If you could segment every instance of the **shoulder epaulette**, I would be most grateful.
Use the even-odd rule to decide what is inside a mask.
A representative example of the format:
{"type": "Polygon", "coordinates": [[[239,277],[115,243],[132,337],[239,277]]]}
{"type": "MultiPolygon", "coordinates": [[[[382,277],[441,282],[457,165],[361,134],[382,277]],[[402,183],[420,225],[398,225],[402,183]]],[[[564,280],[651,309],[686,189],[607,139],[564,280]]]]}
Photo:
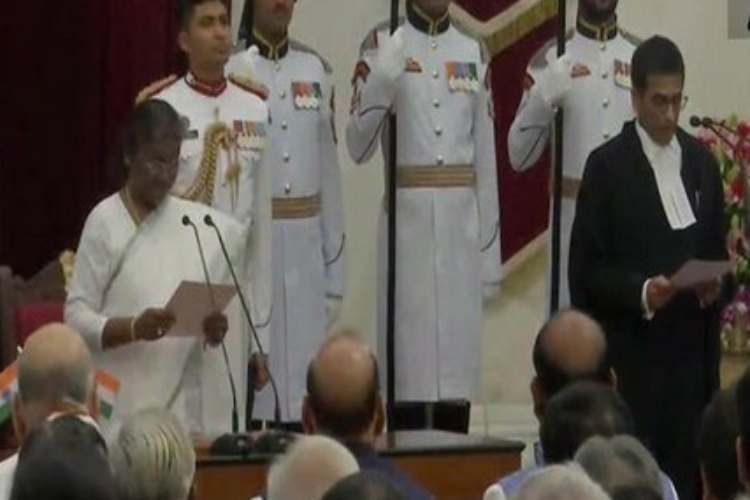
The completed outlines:
{"type": "Polygon", "coordinates": [[[619,30],[621,35],[621,36],[636,47],[637,47],[641,44],[643,40],[635,35],[625,30],[621,29],[619,30]]]}
{"type": "Polygon", "coordinates": [[[269,96],[269,90],[265,85],[249,78],[237,76],[236,74],[231,74],[228,78],[230,82],[244,90],[256,95],[265,101],[269,96]]]}
{"type": "MultiPolygon", "coordinates": [[[[360,57],[366,52],[378,48],[378,34],[383,31],[388,31],[390,27],[390,20],[386,20],[379,23],[372,29],[368,33],[366,37],[360,46],[360,57]]],[[[398,26],[403,26],[406,21],[405,16],[400,16],[398,22],[398,26]]]]}
{"type": "Polygon", "coordinates": [[[160,92],[174,84],[178,79],[176,75],[173,74],[149,84],[138,92],[134,101],[135,105],[137,105],[142,102],[153,97],[160,92]]]}
{"type": "Polygon", "coordinates": [[[488,64],[491,59],[489,50],[486,42],[480,34],[475,32],[458,18],[451,16],[451,25],[460,33],[468,38],[474,40],[479,44],[480,50],[481,62],[484,64],[488,64]]]}
{"type": "Polygon", "coordinates": [[[289,43],[290,47],[295,50],[313,55],[317,57],[320,61],[323,67],[325,72],[329,75],[333,74],[333,69],[331,65],[321,54],[311,47],[297,40],[291,39],[289,43]]]}

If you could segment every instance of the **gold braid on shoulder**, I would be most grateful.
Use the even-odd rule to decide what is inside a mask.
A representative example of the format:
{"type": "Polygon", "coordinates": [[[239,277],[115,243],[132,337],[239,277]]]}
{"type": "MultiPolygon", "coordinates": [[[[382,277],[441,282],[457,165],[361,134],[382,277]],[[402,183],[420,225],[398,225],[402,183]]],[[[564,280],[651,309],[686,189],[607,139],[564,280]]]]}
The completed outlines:
{"type": "Polygon", "coordinates": [[[193,201],[199,202],[209,206],[213,204],[214,190],[218,157],[220,153],[220,148],[228,149],[227,138],[230,132],[228,128],[224,123],[216,122],[208,127],[204,134],[204,150],[200,165],[199,170],[193,183],[180,197],[193,201]]]}

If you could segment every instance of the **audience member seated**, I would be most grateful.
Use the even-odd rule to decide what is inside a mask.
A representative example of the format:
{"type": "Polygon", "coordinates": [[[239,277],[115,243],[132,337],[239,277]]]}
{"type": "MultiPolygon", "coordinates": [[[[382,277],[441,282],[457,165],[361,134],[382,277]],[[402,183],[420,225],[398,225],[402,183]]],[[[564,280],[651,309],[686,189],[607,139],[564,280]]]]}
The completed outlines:
{"type": "Polygon", "coordinates": [[[566,309],[557,313],[542,326],[535,340],[532,356],[535,375],[531,383],[531,391],[534,404],[534,412],[540,422],[545,414],[547,401],[572,382],[586,380],[604,383],[616,389],[616,375],[608,361],[606,337],[600,324],[584,313],[573,309],[566,309]]]}
{"type": "MultiPolygon", "coordinates": [[[[93,362],[89,351],[79,334],[63,324],[49,324],[32,333],[27,340],[24,351],[18,356],[18,391],[13,400],[12,417],[17,439],[23,449],[29,432],[40,425],[51,415],[57,412],[74,412],[96,416],[98,409],[98,402],[96,398],[93,362]]],[[[14,454],[0,463],[0,500],[7,500],[10,495],[12,480],[18,461],[18,455],[14,454]]]]}
{"type": "MultiPolygon", "coordinates": [[[[558,393],[546,403],[546,409],[540,428],[541,447],[544,453],[543,460],[548,464],[556,464],[572,460],[579,447],[589,438],[595,436],[611,437],[622,434],[634,434],[634,425],[632,415],[625,402],[610,386],[590,381],[580,381],[570,385],[558,393]]],[[[540,466],[520,470],[485,491],[485,500],[499,500],[513,495],[533,471],[540,466]]],[[[663,494],[666,499],[673,500],[677,497],[670,479],[660,473],[663,494]]]]}
{"type": "Polygon", "coordinates": [[[20,452],[11,494],[10,500],[113,500],[117,498],[108,460],[106,446],[97,427],[90,416],[66,413],[52,416],[28,435],[20,452]]]}
{"type": "Polygon", "coordinates": [[[110,446],[110,459],[120,500],[185,500],[191,497],[196,458],[192,443],[176,416],[164,409],[147,407],[126,419],[115,441],[110,446]]]}
{"type": "Polygon", "coordinates": [[[267,500],[320,500],[331,487],[342,478],[360,471],[356,460],[344,446],[329,437],[321,436],[304,436],[297,439],[290,447],[270,468],[267,481],[267,500]]]}
{"type": "Polygon", "coordinates": [[[387,460],[378,456],[374,449],[375,440],[383,431],[385,421],[383,400],[380,392],[377,360],[369,348],[357,338],[356,332],[344,331],[329,338],[321,347],[309,366],[307,376],[307,394],[303,404],[303,426],[308,433],[329,435],[344,443],[355,456],[362,470],[378,470],[391,480],[392,484],[409,500],[420,500],[430,498],[430,494],[416,484],[387,460]]]}
{"type": "MultiPolygon", "coordinates": [[[[616,375],[607,360],[607,346],[605,334],[597,322],[582,312],[571,309],[564,309],[552,316],[542,327],[538,333],[533,348],[532,359],[535,372],[530,388],[534,404],[534,412],[538,420],[542,421],[548,401],[561,390],[575,381],[584,380],[594,381],[609,385],[614,388],[616,384],[616,375]]],[[[515,492],[531,470],[545,465],[543,448],[538,441],[534,446],[534,464],[529,470],[523,469],[500,479],[499,484],[490,487],[487,494],[503,489],[508,495],[515,492]]],[[[490,495],[484,498],[496,498],[490,495]]]]}
{"type": "Polygon", "coordinates": [[[626,435],[622,435],[609,438],[595,436],[589,439],[581,445],[575,455],[574,460],[581,465],[591,478],[601,486],[608,494],[612,495],[620,489],[626,489],[635,495],[635,490],[628,490],[632,488],[649,488],[654,491],[658,498],[662,498],[662,486],[658,464],[650,453],[636,438],[626,435]]]}
{"type": "Polygon", "coordinates": [[[738,475],[736,444],[739,432],[738,427],[737,406],[734,387],[717,393],[704,411],[701,422],[698,439],[698,456],[702,482],[703,500],[734,500],[743,490],[738,475]]]}
{"type": "Polygon", "coordinates": [[[360,471],[360,472],[349,476],[336,483],[324,496],[322,500],[406,500],[407,497],[403,496],[400,492],[391,482],[388,477],[377,471],[360,471]]]}
{"type": "Polygon", "coordinates": [[[540,437],[546,463],[559,463],[572,460],[579,447],[592,436],[604,436],[609,437],[621,434],[632,433],[634,426],[632,415],[624,400],[611,388],[597,383],[584,381],[575,383],[566,388],[550,400],[540,427],[540,437]]]}
{"type": "Polygon", "coordinates": [[[521,486],[514,500],[609,500],[608,496],[599,485],[589,478],[585,472],[576,464],[571,463],[563,465],[558,464],[545,467],[533,472],[521,486]]]}

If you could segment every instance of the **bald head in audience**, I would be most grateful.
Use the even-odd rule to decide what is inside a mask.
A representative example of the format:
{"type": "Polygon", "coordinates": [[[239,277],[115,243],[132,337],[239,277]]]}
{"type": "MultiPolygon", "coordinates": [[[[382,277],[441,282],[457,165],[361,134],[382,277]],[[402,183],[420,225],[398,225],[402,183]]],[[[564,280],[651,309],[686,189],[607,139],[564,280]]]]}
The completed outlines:
{"type": "Polygon", "coordinates": [[[383,404],[378,383],[378,371],[376,359],[368,346],[358,339],[355,332],[351,330],[344,330],[329,338],[321,347],[309,367],[307,377],[307,394],[303,406],[303,424],[307,433],[323,433],[348,442],[352,441],[372,444],[377,436],[382,432],[385,422],[383,404]]]}
{"type": "Polygon", "coordinates": [[[342,445],[329,437],[321,436],[302,436],[296,440],[283,456],[271,466],[268,474],[267,493],[267,500],[320,500],[327,491],[340,480],[359,471],[359,467],[353,455],[342,445]]]}
{"type": "Polygon", "coordinates": [[[537,418],[542,418],[548,400],[567,385],[578,380],[590,380],[616,386],[616,376],[607,359],[607,348],[606,339],[603,329],[594,319],[579,311],[570,308],[559,312],[548,320],[537,335],[533,352],[533,362],[535,369],[535,376],[531,384],[531,390],[534,401],[534,408],[537,418]]]}
{"type": "Polygon", "coordinates": [[[93,361],[90,352],[79,334],[64,324],[55,323],[44,326],[33,333],[27,340],[23,350],[18,359],[18,391],[13,403],[13,422],[19,442],[23,442],[25,437],[31,429],[41,424],[50,414],[60,411],[77,411],[97,416],[98,406],[95,390],[93,361]]]}

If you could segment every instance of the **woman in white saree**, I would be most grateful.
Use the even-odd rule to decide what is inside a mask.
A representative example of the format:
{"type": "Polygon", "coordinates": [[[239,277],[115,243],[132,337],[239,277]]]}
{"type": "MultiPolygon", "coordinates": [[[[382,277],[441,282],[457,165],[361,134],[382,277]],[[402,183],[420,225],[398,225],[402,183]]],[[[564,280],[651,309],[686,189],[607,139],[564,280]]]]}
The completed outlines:
{"type": "Polygon", "coordinates": [[[150,100],[137,105],[125,130],[123,162],[128,175],[124,187],[98,204],[88,216],[81,238],[65,310],[66,321],[83,335],[94,355],[96,364],[116,377],[121,383],[111,420],[102,423],[106,436],[113,436],[123,418],[145,407],[165,407],[170,409],[192,434],[211,434],[229,431],[232,405],[221,349],[214,349],[224,340],[237,387],[240,422],[244,420],[244,396],[247,385],[247,365],[251,344],[235,300],[225,314],[215,311],[203,321],[203,337],[174,334],[166,335],[176,320],[174,313],[163,308],[183,280],[204,282],[204,277],[192,229],[181,224],[185,214],[197,224],[203,244],[209,273],[214,284],[230,283],[228,269],[219,250],[215,234],[202,223],[204,215],[209,214],[221,229],[242,283],[250,283],[250,227],[205,206],[173,197],[168,193],[176,178],[183,127],[175,110],[164,101],[150,100]]]}

